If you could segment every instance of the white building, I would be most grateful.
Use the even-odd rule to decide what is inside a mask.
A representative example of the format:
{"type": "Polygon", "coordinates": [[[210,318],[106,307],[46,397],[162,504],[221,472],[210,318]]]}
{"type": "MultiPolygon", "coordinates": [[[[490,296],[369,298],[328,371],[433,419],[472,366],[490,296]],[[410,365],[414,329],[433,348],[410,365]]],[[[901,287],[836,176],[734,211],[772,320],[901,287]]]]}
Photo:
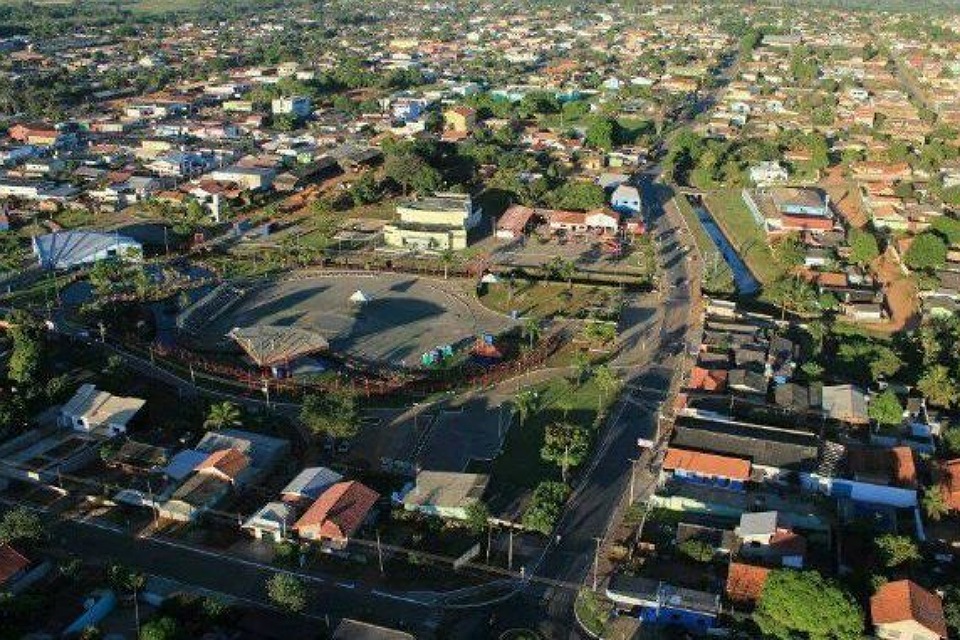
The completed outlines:
{"type": "Polygon", "coordinates": [[[642,200],[639,191],[635,186],[621,184],[616,187],[611,196],[611,208],[620,213],[627,215],[636,216],[641,214],[642,210],[642,200]]]}
{"type": "Polygon", "coordinates": [[[775,161],[765,161],[750,167],[749,172],[750,179],[754,184],[760,186],[780,182],[785,182],[789,176],[787,170],[775,161]]]}
{"type": "Polygon", "coordinates": [[[118,233],[107,233],[87,231],[63,231],[34,237],[32,241],[34,253],[40,266],[45,269],[69,269],[107,259],[120,259],[138,261],[142,259],[142,246],[136,240],[118,233]]]}
{"type": "Polygon", "coordinates": [[[91,434],[111,437],[126,433],[128,423],[145,404],[145,400],[118,396],[99,390],[92,384],[83,384],[76,393],[60,410],[60,424],[75,430],[91,434]]]}
{"type": "Polygon", "coordinates": [[[302,118],[308,117],[312,110],[310,98],[303,96],[292,96],[290,97],[283,97],[272,100],[271,107],[272,113],[276,115],[293,115],[302,118]]]}

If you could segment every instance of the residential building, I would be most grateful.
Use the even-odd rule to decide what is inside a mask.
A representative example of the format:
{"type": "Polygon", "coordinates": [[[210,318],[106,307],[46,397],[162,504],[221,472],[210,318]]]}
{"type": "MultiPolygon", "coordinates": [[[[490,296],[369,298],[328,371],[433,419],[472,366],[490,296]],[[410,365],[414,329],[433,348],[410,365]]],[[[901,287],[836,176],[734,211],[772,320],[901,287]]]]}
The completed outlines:
{"type": "Polygon", "coordinates": [[[406,487],[400,495],[396,496],[405,509],[444,518],[467,520],[469,508],[480,501],[489,481],[489,475],[483,474],[431,471],[420,471],[417,475],[414,483],[406,487]]]}
{"type": "Polygon", "coordinates": [[[271,103],[271,110],[274,115],[287,115],[294,116],[298,118],[305,118],[309,116],[311,112],[311,100],[305,96],[290,96],[273,99],[271,103]]]}
{"type": "Polygon", "coordinates": [[[624,184],[620,184],[614,190],[611,195],[611,208],[619,213],[630,216],[638,216],[642,214],[643,209],[641,196],[639,190],[635,186],[624,184]]]}
{"type": "Polygon", "coordinates": [[[110,437],[126,433],[128,424],[147,402],[141,399],[116,396],[104,391],[100,391],[92,384],[87,383],[81,386],[71,399],[61,407],[59,415],[60,424],[75,430],[95,435],[110,437]]]}
{"type": "Polygon", "coordinates": [[[357,481],[349,481],[335,484],[324,492],[297,521],[294,527],[301,539],[321,542],[325,548],[338,550],[345,548],[349,540],[360,528],[371,514],[373,508],[379,498],[376,492],[357,481]]]}
{"type": "Polygon", "coordinates": [[[875,632],[878,638],[892,640],[947,640],[948,634],[941,598],[935,594],[928,591],[910,580],[899,580],[883,584],[870,599],[870,613],[875,632]]]}

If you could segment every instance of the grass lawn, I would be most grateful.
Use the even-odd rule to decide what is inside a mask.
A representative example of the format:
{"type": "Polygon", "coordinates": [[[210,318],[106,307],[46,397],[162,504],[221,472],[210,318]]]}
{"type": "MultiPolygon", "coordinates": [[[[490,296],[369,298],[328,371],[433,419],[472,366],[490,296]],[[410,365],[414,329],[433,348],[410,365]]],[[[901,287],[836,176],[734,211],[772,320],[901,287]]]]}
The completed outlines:
{"type": "Polygon", "coordinates": [[[678,194],[674,199],[678,209],[683,217],[706,264],[722,264],[726,270],[730,271],[719,250],[704,228],[686,197],[678,194]]]}
{"type": "Polygon", "coordinates": [[[348,218],[380,220],[389,221],[397,218],[396,207],[398,199],[387,198],[376,203],[354,207],[342,212],[338,212],[338,215],[348,218]]]}
{"type": "Polygon", "coordinates": [[[619,293],[615,288],[584,285],[574,285],[568,296],[567,284],[517,279],[511,299],[509,285],[505,282],[486,286],[478,298],[482,304],[498,312],[507,314],[514,310],[518,311],[521,316],[532,316],[543,319],[557,315],[576,317],[587,310],[606,308],[612,305],[619,293]]]}
{"type": "Polygon", "coordinates": [[[743,201],[740,188],[724,188],[707,191],[705,198],[707,206],[714,218],[728,237],[753,274],[762,284],[767,285],[784,275],[784,268],[776,261],[764,232],[756,223],[743,201]]]}
{"type": "Polygon", "coordinates": [[[559,481],[561,477],[559,466],[541,460],[540,453],[543,443],[546,426],[559,422],[566,422],[591,429],[595,428],[600,390],[591,378],[578,387],[567,382],[565,378],[558,378],[535,388],[541,399],[541,406],[521,425],[515,420],[507,434],[502,453],[493,462],[492,479],[495,489],[511,493],[534,488],[542,481],[554,480],[559,481]]]}

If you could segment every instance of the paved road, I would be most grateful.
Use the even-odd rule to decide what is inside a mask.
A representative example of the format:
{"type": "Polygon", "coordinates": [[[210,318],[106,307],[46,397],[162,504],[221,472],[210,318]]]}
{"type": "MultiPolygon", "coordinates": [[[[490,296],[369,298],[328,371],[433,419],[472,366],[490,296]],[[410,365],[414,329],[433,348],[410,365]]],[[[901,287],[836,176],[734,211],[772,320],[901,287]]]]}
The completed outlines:
{"type": "MultiPolygon", "coordinates": [[[[683,233],[679,213],[664,209],[664,190],[655,188],[648,177],[643,185],[651,232],[658,241],[663,278],[660,294],[637,294],[631,298],[622,318],[621,350],[614,363],[624,374],[629,390],[614,408],[597,453],[569,503],[558,526],[559,542],[550,546],[535,576],[571,584],[579,584],[590,577],[598,538],[605,537],[630,482],[631,460],[641,453],[637,446],[637,438],[655,439],[658,428],[657,407],[666,398],[686,344],[690,301],[690,269],[695,263],[687,259],[680,237],[683,233]]],[[[573,620],[574,590],[531,583],[520,596],[493,609],[499,627],[533,626],[549,638],[580,637],[573,620]]],[[[653,483],[645,464],[638,464],[637,488],[639,497],[652,491],[653,483]]]]}
{"type": "MultiPolygon", "coordinates": [[[[104,524],[60,519],[54,526],[52,534],[62,548],[79,556],[116,561],[149,574],[162,576],[261,606],[269,602],[265,590],[265,582],[279,570],[255,562],[227,557],[172,542],[150,538],[135,538],[124,532],[116,531],[104,524]]],[[[347,582],[336,582],[303,573],[312,594],[312,604],[305,617],[314,619],[314,626],[325,624],[319,620],[328,614],[334,623],[341,617],[356,616],[374,622],[395,626],[399,623],[423,636],[431,636],[436,624],[432,606],[414,600],[386,594],[347,582]]]]}

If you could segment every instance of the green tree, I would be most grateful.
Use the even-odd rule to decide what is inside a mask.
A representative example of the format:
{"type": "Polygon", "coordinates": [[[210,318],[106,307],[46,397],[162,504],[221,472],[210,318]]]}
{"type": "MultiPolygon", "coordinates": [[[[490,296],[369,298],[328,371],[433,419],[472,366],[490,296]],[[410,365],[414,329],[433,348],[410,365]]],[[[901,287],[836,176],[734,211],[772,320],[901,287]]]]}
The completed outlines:
{"type": "Polygon", "coordinates": [[[863,637],[864,629],[862,613],[853,598],[815,571],[774,570],[769,574],[753,617],[761,632],[767,636],[781,640],[796,640],[802,638],[809,640],[859,640],[863,637]]]}
{"type": "Polygon", "coordinates": [[[140,640],[176,640],[179,636],[179,629],[176,620],[169,616],[163,616],[149,621],[142,626],[139,636],[140,640]]]}
{"type": "Polygon", "coordinates": [[[20,385],[29,386],[39,384],[40,371],[42,367],[43,345],[43,326],[32,316],[23,311],[17,310],[10,315],[9,320],[11,327],[9,332],[13,343],[13,347],[8,366],[8,378],[20,385]]]}
{"type": "Polygon", "coordinates": [[[942,215],[935,218],[930,227],[942,236],[950,246],[960,245],[960,221],[956,218],[946,215],[942,215]]]}
{"type": "Polygon", "coordinates": [[[960,585],[954,584],[947,587],[943,601],[944,614],[951,634],[954,637],[960,634],[960,585]]]}
{"type": "Polygon", "coordinates": [[[941,440],[947,451],[951,455],[960,456],[960,427],[956,426],[949,426],[941,432],[941,440]]]}
{"type": "Polygon", "coordinates": [[[522,524],[527,529],[549,535],[553,529],[563,509],[564,504],[569,494],[569,489],[565,484],[558,482],[541,482],[535,489],[528,507],[522,517],[522,524]]]}
{"type": "Polygon", "coordinates": [[[589,375],[591,370],[592,364],[589,355],[583,351],[577,351],[574,355],[572,366],[574,370],[574,380],[576,385],[578,386],[582,385],[585,380],[589,375]]]}
{"type": "Polygon", "coordinates": [[[868,407],[868,413],[870,418],[874,420],[882,427],[896,427],[903,423],[903,408],[896,394],[892,390],[888,389],[882,393],[873,397],[868,407]]]}
{"type": "Polygon", "coordinates": [[[917,384],[917,388],[932,405],[942,407],[948,407],[956,402],[958,395],[955,384],[946,366],[937,364],[931,367],[922,375],[917,384]]]}
{"type": "Polygon", "coordinates": [[[925,513],[930,520],[939,521],[942,517],[950,512],[950,508],[945,497],[943,490],[940,486],[933,486],[926,489],[924,492],[921,503],[925,513]]]}
{"type": "Polygon", "coordinates": [[[18,543],[37,544],[46,537],[46,530],[39,516],[34,512],[24,507],[17,507],[5,513],[0,518],[0,544],[18,543]]]}
{"type": "Polygon", "coordinates": [[[850,260],[856,264],[863,266],[868,265],[879,256],[879,247],[875,236],[868,231],[852,228],[848,237],[851,250],[850,260]]]}
{"type": "Polygon", "coordinates": [[[526,389],[517,393],[514,399],[512,413],[517,416],[519,426],[522,428],[528,418],[539,409],[540,403],[540,396],[537,391],[530,389],[526,389]]]}
{"type": "Polygon", "coordinates": [[[616,391],[619,386],[619,380],[608,364],[602,364],[594,369],[593,375],[593,379],[598,389],[598,405],[597,409],[598,415],[608,400],[608,395],[616,391]]]}
{"type": "Polygon", "coordinates": [[[549,275],[553,278],[566,281],[568,286],[568,291],[572,291],[572,280],[577,272],[576,264],[570,260],[565,259],[559,256],[555,256],[544,267],[549,275]]]}
{"type": "Polygon", "coordinates": [[[440,252],[438,257],[443,269],[443,274],[444,280],[448,280],[449,269],[456,261],[458,256],[453,250],[448,248],[440,252]]]}
{"type": "Polygon", "coordinates": [[[305,397],[300,412],[300,419],[309,430],[316,435],[327,435],[334,438],[347,439],[354,437],[358,433],[360,416],[356,396],[348,390],[341,389],[336,391],[329,390],[321,394],[312,394],[305,397]]]}
{"type": "Polygon", "coordinates": [[[275,605],[286,611],[294,613],[302,613],[307,607],[307,591],[303,582],[295,576],[288,573],[277,573],[266,582],[267,596],[275,605]]]}
{"type": "Polygon", "coordinates": [[[715,554],[713,546],[706,541],[693,538],[681,542],[677,547],[677,551],[695,561],[700,562],[708,562],[712,560],[715,554]]]}
{"type": "Polygon", "coordinates": [[[881,559],[885,567],[892,569],[902,565],[920,560],[921,556],[918,546],[910,537],[902,535],[884,534],[876,539],[875,543],[881,559]]]}
{"type": "Polygon", "coordinates": [[[593,183],[579,180],[566,182],[546,196],[548,203],[555,208],[567,210],[586,211],[602,207],[606,201],[606,195],[602,187],[593,183]]]}
{"type": "Polygon", "coordinates": [[[465,510],[466,512],[466,519],[465,523],[470,532],[477,533],[481,532],[487,528],[490,516],[490,511],[486,504],[481,500],[477,500],[470,503],[465,510]]]}
{"type": "Polygon", "coordinates": [[[530,315],[524,318],[521,330],[523,338],[529,340],[529,346],[531,350],[539,339],[542,331],[539,319],[535,316],[530,315]]]}
{"type": "Polygon", "coordinates": [[[204,427],[218,430],[229,427],[237,427],[241,425],[241,410],[237,405],[229,401],[225,401],[212,405],[209,410],[208,415],[204,423],[204,427]]]}
{"type": "Polygon", "coordinates": [[[583,463],[589,451],[590,439],[588,431],[584,428],[565,423],[556,423],[548,426],[545,432],[543,446],[541,450],[541,458],[560,467],[563,483],[567,481],[568,470],[583,463]]]}
{"type": "Polygon", "coordinates": [[[922,271],[931,271],[941,268],[945,265],[948,251],[948,247],[942,238],[934,232],[924,232],[916,237],[906,252],[904,259],[907,266],[912,269],[922,271]]]}
{"type": "Polygon", "coordinates": [[[616,121],[611,118],[603,116],[599,116],[592,119],[587,128],[585,134],[585,140],[587,144],[596,148],[606,151],[611,151],[618,141],[618,131],[619,127],[616,121]]]}

